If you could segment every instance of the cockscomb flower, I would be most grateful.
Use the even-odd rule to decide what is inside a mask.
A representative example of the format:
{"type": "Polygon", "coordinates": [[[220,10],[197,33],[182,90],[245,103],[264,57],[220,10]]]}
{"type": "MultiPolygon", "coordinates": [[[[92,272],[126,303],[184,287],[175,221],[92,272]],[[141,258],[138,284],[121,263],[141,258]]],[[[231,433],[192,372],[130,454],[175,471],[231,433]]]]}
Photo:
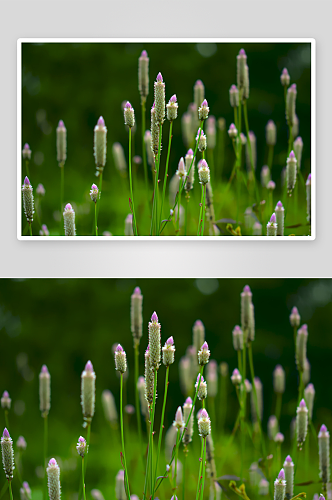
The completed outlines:
{"type": "Polygon", "coordinates": [[[303,372],[304,370],[306,360],[307,352],[307,347],[308,329],[306,324],[305,324],[298,330],[296,338],[296,360],[299,370],[303,372]]]}
{"type": "Polygon", "coordinates": [[[184,159],[185,158],[181,157],[179,162],[178,164],[178,168],[176,172],[176,173],[180,179],[180,183],[182,180],[182,179],[186,177],[186,171],[185,166],[184,159]]]}
{"type": "Polygon", "coordinates": [[[287,157],[286,171],[287,189],[289,194],[291,195],[296,183],[297,173],[297,160],[293,151],[291,151],[288,158],[287,157]]]}
{"type": "Polygon", "coordinates": [[[231,123],[231,124],[228,130],[228,134],[231,139],[235,139],[237,136],[238,132],[234,124],[235,123],[231,123]]]}
{"type": "Polygon", "coordinates": [[[294,327],[298,327],[300,324],[300,320],[301,320],[297,307],[293,307],[291,311],[290,318],[289,316],[291,326],[294,327]]]}
{"type": "Polygon", "coordinates": [[[267,236],[277,236],[277,228],[276,217],[275,213],[273,213],[267,225],[267,236]]]}
{"type": "Polygon", "coordinates": [[[161,355],[161,326],[158,321],[158,317],[155,311],[151,317],[151,321],[149,322],[148,329],[149,335],[150,357],[150,364],[153,369],[158,369],[160,365],[161,355]]]}
{"type": "Polygon", "coordinates": [[[125,478],[125,472],[122,468],[116,476],[115,485],[115,496],[116,500],[126,500],[127,498],[124,482],[125,478]]]}
{"type": "Polygon", "coordinates": [[[197,111],[203,101],[205,96],[205,88],[203,83],[201,80],[197,80],[194,85],[194,101],[196,109],[197,111]]]}
{"type": "Polygon", "coordinates": [[[30,147],[28,143],[26,143],[23,148],[22,152],[22,156],[24,160],[30,160],[31,158],[31,152],[30,147]]]}
{"type": "Polygon", "coordinates": [[[312,420],[313,410],[313,408],[315,393],[314,385],[311,383],[309,384],[308,384],[304,391],[304,394],[308,409],[308,415],[310,420],[312,420]]]}
{"type": "Polygon", "coordinates": [[[295,83],[288,88],[286,102],[286,116],[289,126],[293,126],[295,119],[296,114],[295,109],[296,102],[297,88],[295,83]]]}
{"type": "Polygon", "coordinates": [[[204,158],[201,162],[201,165],[198,171],[199,181],[203,186],[209,183],[210,181],[210,170],[208,165],[205,159],[204,158]]]}
{"type": "Polygon", "coordinates": [[[136,287],[131,297],[131,306],[130,310],[131,324],[131,330],[133,337],[134,343],[134,347],[138,346],[140,342],[142,336],[143,314],[142,308],[143,306],[143,296],[139,287],[136,287]]]}
{"type": "Polygon", "coordinates": [[[102,404],[106,420],[110,422],[112,424],[116,424],[118,420],[118,415],[117,411],[114,397],[111,391],[110,391],[106,389],[102,393],[102,404]]]}
{"type": "Polygon", "coordinates": [[[319,461],[320,477],[324,485],[330,482],[330,436],[326,426],[323,424],[320,429],[318,436],[319,454],[319,461]]]}
{"type": "Polygon", "coordinates": [[[266,141],[267,145],[271,146],[275,146],[277,137],[277,133],[276,126],[273,120],[269,120],[267,123],[266,128],[266,141]]]}
{"type": "Polygon", "coordinates": [[[232,333],[233,342],[233,346],[236,351],[242,350],[243,348],[243,332],[239,326],[237,325],[236,325],[233,330],[232,333]]]}
{"type": "Polygon", "coordinates": [[[187,445],[192,441],[192,438],[194,430],[194,408],[192,411],[192,400],[189,396],[185,402],[183,406],[183,418],[185,425],[187,424],[184,431],[183,438],[183,442],[186,446],[187,445]],[[187,423],[189,416],[190,415],[190,418],[188,424],[187,423]]]}
{"type": "Polygon", "coordinates": [[[297,440],[298,446],[301,451],[302,447],[302,446],[306,438],[308,426],[308,410],[304,399],[302,399],[297,409],[296,422],[297,440]]]}
{"type": "Polygon", "coordinates": [[[281,201],[278,201],[278,202],[275,208],[275,212],[277,225],[277,236],[283,236],[284,234],[284,215],[285,217],[284,211],[285,213],[283,205],[281,201]]]}
{"type": "Polygon", "coordinates": [[[275,393],[279,394],[283,394],[285,391],[285,372],[282,366],[281,365],[277,365],[274,370],[273,375],[273,385],[275,393]]]}
{"type": "Polygon", "coordinates": [[[15,467],[14,464],[14,459],[13,442],[7,429],[5,428],[2,435],[1,440],[2,462],[6,477],[8,481],[11,481],[13,477],[13,472],[15,467]]]}
{"type": "Polygon", "coordinates": [[[240,106],[239,105],[239,93],[238,89],[236,85],[232,85],[230,88],[229,93],[230,104],[232,108],[240,106]]]}
{"type": "Polygon", "coordinates": [[[285,473],[283,468],[279,473],[277,478],[274,483],[274,500],[284,500],[286,492],[286,488],[285,473]]]}
{"type": "Polygon", "coordinates": [[[187,153],[185,157],[185,168],[187,173],[186,180],[185,189],[188,193],[193,187],[194,183],[195,167],[194,154],[192,149],[190,148],[187,153]]]}
{"type": "Polygon", "coordinates": [[[179,406],[176,412],[175,419],[173,422],[173,426],[178,430],[182,429],[184,426],[184,424],[182,410],[181,406],[179,406]]]}
{"type": "Polygon", "coordinates": [[[198,399],[202,401],[203,400],[207,398],[207,384],[204,380],[204,377],[199,375],[197,376],[197,380],[195,384],[195,388],[197,391],[197,395],[198,399]]]}
{"type": "Polygon", "coordinates": [[[124,123],[130,128],[134,127],[135,123],[135,115],[134,110],[130,103],[130,102],[127,101],[124,107],[124,123]]]}
{"type": "Polygon", "coordinates": [[[208,413],[205,409],[202,409],[198,422],[198,428],[199,434],[202,438],[206,438],[207,436],[211,434],[211,422],[208,413]]]}
{"type": "Polygon", "coordinates": [[[154,83],[154,100],[156,112],[156,120],[158,124],[158,125],[163,124],[165,117],[165,83],[163,82],[163,78],[160,72],[159,72],[157,76],[156,80],[154,83]]]}
{"type": "Polygon", "coordinates": [[[59,120],[58,126],[56,130],[56,140],[57,156],[57,160],[59,164],[60,167],[63,167],[66,160],[67,146],[67,131],[65,126],[63,120],[59,120]]]}
{"type": "Polygon", "coordinates": [[[118,344],[115,350],[115,355],[114,353],[115,359],[115,369],[121,373],[122,374],[126,372],[127,368],[127,364],[126,353],[120,344],[118,344]]]}
{"type": "Polygon", "coordinates": [[[4,391],[2,396],[1,399],[1,407],[6,410],[9,410],[11,406],[11,399],[9,395],[8,391],[4,391]]]}
{"type": "Polygon", "coordinates": [[[19,437],[16,443],[16,446],[19,451],[25,451],[27,447],[27,444],[25,438],[23,436],[19,436],[19,437]]]}
{"type": "Polygon", "coordinates": [[[261,236],[262,234],[262,225],[257,221],[256,221],[253,226],[253,235],[256,236],[261,236]]]}
{"type": "Polygon", "coordinates": [[[79,455],[80,455],[83,459],[86,454],[88,450],[87,447],[87,443],[84,437],[80,436],[78,440],[78,442],[76,446],[76,449],[79,455]]]}
{"type": "Polygon", "coordinates": [[[297,137],[293,144],[294,150],[295,155],[297,160],[297,167],[298,171],[299,171],[301,167],[301,163],[303,146],[303,141],[301,137],[297,137]]]}
{"type": "Polygon", "coordinates": [[[55,459],[53,457],[49,462],[46,470],[47,474],[48,482],[48,486],[49,500],[60,500],[61,495],[60,476],[60,469],[55,459]]]}
{"type": "Polygon", "coordinates": [[[239,90],[244,88],[246,73],[247,57],[244,49],[241,49],[237,57],[237,86],[239,90]]]}
{"type": "Polygon", "coordinates": [[[27,220],[30,225],[33,221],[34,209],[34,202],[33,189],[27,176],[26,176],[24,180],[24,182],[22,186],[23,206],[24,212],[27,220]]]}
{"type": "Polygon", "coordinates": [[[242,380],[242,377],[238,369],[234,369],[231,378],[231,382],[232,380],[233,385],[237,386],[241,384],[242,380]]]}
{"type": "Polygon", "coordinates": [[[242,330],[244,333],[244,341],[245,343],[247,339],[246,336],[249,326],[250,318],[250,309],[252,301],[252,294],[249,286],[247,285],[246,285],[243,290],[241,294],[241,322],[242,330]]]}
{"type": "Polygon", "coordinates": [[[307,219],[310,224],[311,222],[311,172],[308,176],[306,183],[306,193],[307,211],[307,219]]]}
{"type": "Polygon", "coordinates": [[[178,114],[178,107],[177,98],[175,94],[170,98],[170,99],[166,107],[167,109],[167,119],[172,122],[173,121],[177,118],[178,114]]]}
{"type": "Polygon", "coordinates": [[[247,64],[246,63],[245,69],[245,73],[243,91],[243,98],[248,99],[249,97],[250,84],[249,81],[249,68],[247,64]]]}
{"type": "Polygon", "coordinates": [[[36,193],[42,196],[44,196],[46,191],[45,190],[44,186],[42,186],[44,185],[40,183],[37,185],[36,192],[36,193]]]}
{"type": "Polygon", "coordinates": [[[269,493],[269,483],[266,479],[262,478],[259,482],[258,487],[258,492],[259,496],[267,496],[269,493]]]}
{"type": "Polygon", "coordinates": [[[20,489],[20,499],[23,500],[31,500],[31,490],[29,485],[28,482],[24,481],[22,484],[22,486],[20,489]]]}
{"type": "Polygon", "coordinates": [[[134,236],[133,227],[133,216],[130,212],[130,214],[128,214],[125,220],[124,235],[127,236],[134,236]]]}
{"type": "Polygon", "coordinates": [[[92,184],[90,192],[90,197],[93,202],[96,203],[98,199],[99,190],[97,185],[96,184],[92,184]]]}
{"type": "Polygon", "coordinates": [[[39,235],[42,236],[49,236],[49,231],[46,225],[47,224],[42,224],[40,231],[39,230],[39,235]]]}
{"type": "Polygon", "coordinates": [[[85,425],[89,425],[91,422],[94,415],[95,409],[95,387],[96,375],[93,368],[91,361],[88,361],[86,364],[81,376],[81,401],[82,411],[85,423],[85,425]]]}
{"type": "Polygon", "coordinates": [[[146,350],[145,353],[145,398],[148,404],[151,405],[153,401],[154,385],[154,371],[151,365],[150,358],[150,346],[148,345],[146,350]]]}
{"type": "Polygon", "coordinates": [[[151,109],[151,148],[154,155],[154,158],[157,158],[158,154],[159,144],[159,134],[160,130],[159,123],[157,120],[156,110],[155,103],[153,103],[153,105],[151,109]]]}
{"type": "Polygon", "coordinates": [[[198,109],[198,117],[200,121],[205,120],[208,118],[209,112],[210,111],[207,100],[205,98],[198,109]]]}
{"type": "Polygon", "coordinates": [[[74,236],[76,235],[75,216],[75,212],[71,204],[69,202],[65,207],[63,214],[64,222],[64,228],[65,236],[74,236]]]}
{"type": "Polygon", "coordinates": [[[51,379],[47,366],[43,365],[40,372],[39,377],[39,392],[40,410],[42,414],[42,417],[46,417],[48,415],[51,405],[51,389],[50,385],[51,379]]]}
{"type": "Polygon", "coordinates": [[[269,191],[273,191],[276,187],[276,185],[274,181],[272,180],[270,180],[267,185],[268,186],[266,186],[269,191]]]}
{"type": "Polygon", "coordinates": [[[197,354],[205,340],[205,328],[203,323],[200,319],[194,322],[193,329],[192,328],[193,336],[193,345],[195,348],[197,354]]]}
{"type": "Polygon", "coordinates": [[[282,71],[280,78],[282,86],[288,86],[290,83],[290,77],[287,69],[285,67],[282,71]]]}
{"type": "Polygon", "coordinates": [[[289,500],[293,497],[294,491],[294,464],[289,454],[286,458],[284,464],[283,462],[283,467],[285,475],[286,485],[286,496],[289,500]]]}
{"type": "Polygon", "coordinates": [[[202,152],[206,150],[207,146],[207,140],[206,135],[205,135],[203,130],[201,129],[199,129],[196,138],[196,142],[198,142],[198,148],[200,152],[202,152]]]}
{"type": "Polygon", "coordinates": [[[200,351],[198,353],[198,362],[200,366],[206,365],[209,361],[210,355],[210,350],[209,350],[207,342],[205,341],[201,347],[200,351]]]}
{"type": "Polygon", "coordinates": [[[277,433],[274,439],[275,442],[280,444],[284,442],[284,436],[281,432],[277,432],[277,433]]]}
{"type": "Polygon", "coordinates": [[[164,347],[162,349],[163,360],[163,364],[167,367],[174,363],[175,351],[174,342],[173,337],[169,337],[165,343],[164,347]]]}
{"type": "Polygon", "coordinates": [[[99,117],[97,124],[94,129],[94,153],[96,168],[97,169],[96,176],[101,175],[99,174],[103,172],[106,162],[107,136],[107,129],[105,125],[105,122],[102,116],[99,117]]]}
{"type": "Polygon", "coordinates": [[[141,101],[144,103],[149,92],[149,60],[148,55],[146,50],[143,50],[140,56],[138,62],[138,82],[139,92],[141,96],[141,101]]]}

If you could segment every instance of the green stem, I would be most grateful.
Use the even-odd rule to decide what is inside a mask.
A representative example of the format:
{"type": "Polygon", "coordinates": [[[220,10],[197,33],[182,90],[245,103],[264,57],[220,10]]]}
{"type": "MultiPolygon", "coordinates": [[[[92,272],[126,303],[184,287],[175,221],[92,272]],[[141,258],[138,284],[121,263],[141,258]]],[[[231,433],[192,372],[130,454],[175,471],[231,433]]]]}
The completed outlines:
{"type": "Polygon", "coordinates": [[[258,195],[257,188],[255,173],[255,169],[253,160],[253,156],[252,152],[251,143],[249,135],[249,129],[248,116],[247,109],[246,100],[244,100],[243,105],[244,118],[246,130],[248,148],[249,152],[250,162],[252,171],[254,186],[256,201],[257,205],[259,203],[259,199],[258,195]]]}
{"type": "Polygon", "coordinates": [[[125,451],[124,440],[123,419],[123,373],[121,373],[120,380],[120,414],[121,436],[122,449],[123,461],[125,477],[124,480],[126,493],[127,497],[127,500],[130,500],[130,494],[128,477],[128,473],[127,469],[125,451]]]}
{"type": "Polygon", "coordinates": [[[202,216],[202,227],[201,236],[204,236],[204,232],[205,216],[206,206],[205,208],[206,198],[206,184],[204,184],[203,190],[204,194],[203,199],[202,216]]]}
{"type": "Polygon", "coordinates": [[[282,405],[282,393],[277,393],[276,404],[276,406],[275,415],[278,421],[279,423],[280,421],[280,417],[282,405]]]}
{"type": "Polygon", "coordinates": [[[145,107],[146,99],[142,98],[141,102],[142,112],[142,151],[144,170],[145,185],[146,187],[147,202],[149,203],[149,196],[148,179],[147,158],[146,146],[145,143],[144,139],[145,135],[145,118],[146,112],[145,107]]]}
{"type": "Polygon", "coordinates": [[[179,434],[179,428],[177,431],[176,445],[176,449],[174,465],[174,491],[176,491],[177,487],[177,470],[178,456],[178,452],[179,434]]]}
{"type": "Polygon", "coordinates": [[[98,232],[97,219],[97,203],[95,203],[94,213],[95,215],[95,235],[98,236],[98,232]]]}
{"type": "Polygon", "coordinates": [[[84,457],[82,457],[82,484],[84,500],[86,500],[86,492],[85,488],[84,471],[84,457]]]}
{"type": "Polygon", "coordinates": [[[60,228],[61,230],[60,234],[64,231],[64,227],[63,229],[62,224],[64,201],[64,164],[60,162],[59,167],[60,165],[61,177],[60,196],[60,228]]]}
{"type": "Polygon", "coordinates": [[[185,219],[184,234],[186,237],[187,233],[187,228],[188,212],[189,199],[190,199],[189,193],[186,193],[186,197],[185,212],[185,219]]]}
{"type": "Polygon", "coordinates": [[[96,227],[98,224],[98,219],[100,208],[101,197],[102,187],[102,181],[103,173],[104,172],[100,171],[99,176],[99,191],[97,205],[97,214],[96,227]]]}
{"type": "Polygon", "coordinates": [[[161,207],[160,218],[158,231],[160,228],[161,222],[163,214],[163,208],[166,190],[167,180],[168,176],[168,172],[170,153],[171,147],[172,135],[173,121],[170,122],[169,137],[168,148],[166,164],[164,180],[163,189],[163,193],[161,207]]]}
{"type": "Polygon", "coordinates": [[[177,235],[179,235],[180,229],[180,213],[181,195],[181,191],[179,191],[178,200],[178,205],[177,222],[177,235]]]}
{"type": "Polygon", "coordinates": [[[26,166],[26,170],[27,176],[29,179],[30,181],[29,166],[29,160],[26,160],[25,164],[26,166]]]}
{"type": "Polygon", "coordinates": [[[204,191],[203,186],[202,184],[201,191],[201,195],[200,208],[199,219],[198,223],[197,236],[199,236],[201,231],[202,213],[203,201],[204,195],[204,191]]]}
{"type": "Polygon", "coordinates": [[[29,231],[31,237],[32,235],[32,223],[29,222],[29,231]]]}
{"type": "Polygon", "coordinates": [[[132,170],[131,151],[132,133],[131,126],[129,129],[129,174],[130,190],[131,204],[133,216],[133,225],[134,235],[137,236],[137,229],[135,211],[134,200],[133,196],[132,175],[132,170]]]}
{"type": "Polygon", "coordinates": [[[9,488],[10,500],[13,500],[12,488],[11,484],[11,480],[8,480],[9,486],[9,488]]]}
{"type": "Polygon", "coordinates": [[[5,424],[8,431],[10,431],[9,424],[8,413],[9,413],[7,409],[6,409],[4,413],[5,415],[5,424]]]}
{"type": "Polygon", "coordinates": [[[153,458],[152,459],[153,453],[153,429],[154,425],[155,405],[156,399],[157,377],[157,371],[158,370],[154,369],[154,384],[153,399],[152,406],[150,410],[151,417],[150,422],[150,428],[148,448],[148,453],[146,465],[145,485],[144,486],[143,500],[147,498],[147,487],[149,480],[149,473],[150,471],[151,489],[151,500],[153,500],[154,494],[154,490],[153,492],[154,485],[152,485],[153,479],[153,470],[152,466],[153,458]]]}
{"type": "Polygon", "coordinates": [[[203,500],[204,490],[205,478],[206,466],[205,461],[206,463],[206,438],[204,438],[203,441],[204,441],[203,456],[203,473],[202,484],[201,488],[200,499],[203,500]]]}
{"type": "Polygon", "coordinates": [[[137,343],[135,346],[135,402],[136,408],[137,422],[138,432],[139,438],[140,450],[142,450],[142,433],[141,414],[139,398],[139,392],[137,386],[137,384],[139,376],[139,346],[137,343]]]}
{"type": "Polygon", "coordinates": [[[48,433],[48,416],[46,415],[43,417],[44,421],[44,499],[47,500],[47,479],[46,475],[47,459],[47,453],[48,433]]]}
{"type": "Polygon", "coordinates": [[[183,478],[182,495],[182,500],[185,500],[185,494],[186,476],[186,466],[188,451],[187,447],[185,446],[184,450],[184,454],[183,471],[183,478]]]}
{"type": "Polygon", "coordinates": [[[158,465],[161,448],[162,437],[164,426],[164,419],[166,404],[168,388],[169,382],[168,383],[169,375],[169,366],[167,366],[166,369],[165,384],[164,397],[162,411],[160,426],[158,444],[157,454],[156,461],[155,472],[155,476],[154,485],[156,480],[157,475],[158,465]]]}
{"type": "Polygon", "coordinates": [[[272,179],[272,167],[273,161],[274,147],[273,145],[269,145],[268,148],[268,157],[267,164],[270,170],[271,176],[272,179]]]}
{"type": "Polygon", "coordinates": [[[201,447],[200,461],[199,468],[199,472],[197,484],[196,495],[196,500],[198,500],[200,495],[200,491],[202,474],[202,467],[203,463],[204,447],[205,439],[202,438],[201,447]]]}

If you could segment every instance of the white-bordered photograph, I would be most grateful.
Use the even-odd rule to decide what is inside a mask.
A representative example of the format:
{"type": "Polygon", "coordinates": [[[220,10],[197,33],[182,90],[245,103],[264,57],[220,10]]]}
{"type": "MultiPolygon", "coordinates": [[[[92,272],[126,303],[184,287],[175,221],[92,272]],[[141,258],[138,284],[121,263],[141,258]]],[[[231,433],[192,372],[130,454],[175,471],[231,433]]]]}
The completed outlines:
{"type": "Polygon", "coordinates": [[[19,39],[18,44],[17,97],[18,101],[17,170],[17,236],[19,240],[56,239],[92,240],[101,235],[103,240],[125,239],[129,236],[146,239],[162,237],[166,239],[254,239],[275,236],[281,239],[315,240],[315,40],[308,39],[19,39]]]}

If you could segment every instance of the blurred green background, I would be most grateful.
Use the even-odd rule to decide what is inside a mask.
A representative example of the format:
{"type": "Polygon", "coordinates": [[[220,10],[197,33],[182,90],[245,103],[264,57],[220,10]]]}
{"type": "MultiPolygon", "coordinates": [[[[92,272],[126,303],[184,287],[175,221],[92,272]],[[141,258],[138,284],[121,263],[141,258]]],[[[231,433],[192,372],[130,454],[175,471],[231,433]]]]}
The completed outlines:
{"type": "MultiPolygon", "coordinates": [[[[237,365],[237,358],[232,343],[232,330],[240,321],[240,294],[245,284],[249,284],[252,290],[256,324],[256,338],[253,344],[255,372],[262,379],[264,390],[264,409],[263,426],[266,431],[267,418],[274,412],[275,398],[272,388],[272,372],[279,362],[286,370],[286,391],[283,397],[281,430],[285,435],[282,457],[290,452],[290,423],[295,414],[297,399],[297,373],[294,356],[293,331],[289,324],[290,309],[295,305],[299,308],[302,323],[308,323],[308,358],[311,365],[311,380],[316,390],[313,421],[316,430],[323,423],[332,427],[331,400],[327,387],[330,376],[332,309],[332,281],[320,279],[58,279],[9,280],[2,279],[0,283],[0,332],[1,338],[0,393],[7,389],[12,399],[12,408],[9,415],[10,429],[15,443],[19,435],[25,436],[28,446],[23,458],[24,476],[35,489],[41,486],[41,481],[36,475],[37,467],[42,465],[42,446],[43,432],[42,419],[39,411],[38,374],[44,362],[48,367],[51,375],[52,399],[49,417],[49,456],[61,457],[62,485],[65,499],[78,489],[80,469],[75,447],[78,436],[83,433],[80,400],[80,375],[88,358],[92,361],[97,376],[96,387],[96,411],[93,421],[87,480],[88,490],[100,486],[107,499],[113,492],[115,475],[120,467],[119,448],[119,433],[111,431],[104,417],[101,401],[101,392],[106,388],[112,391],[119,409],[119,381],[114,368],[112,344],[120,342],[127,353],[129,372],[126,389],[126,401],[134,405],[133,352],[132,337],[130,331],[130,298],[135,286],[140,286],[143,296],[144,331],[140,351],[140,374],[143,374],[143,356],[147,343],[147,325],[153,311],[157,312],[162,328],[162,344],[172,334],[176,348],[176,360],[170,371],[169,397],[167,402],[165,430],[171,425],[177,406],[183,404],[184,398],[179,389],[178,375],[178,362],[192,341],[192,327],[196,319],[202,319],[206,329],[206,339],[211,350],[211,358],[229,363],[230,374],[237,365]]],[[[238,405],[234,389],[229,382],[225,432],[230,433],[234,425],[238,405]]],[[[126,431],[128,447],[127,458],[133,470],[137,459],[137,439],[132,436],[137,426],[134,414],[126,431]]],[[[218,474],[239,473],[238,452],[236,448],[222,471],[218,468],[218,474]]],[[[165,369],[162,365],[158,380],[157,423],[160,417],[165,369]]],[[[316,464],[318,457],[316,449],[312,444],[311,464],[316,464]]],[[[248,445],[247,467],[254,459],[251,449],[248,445]]],[[[317,480],[318,472],[313,465],[309,479],[317,480]]],[[[223,457],[223,447],[216,449],[216,457],[223,457]]],[[[198,438],[195,426],[194,446],[198,449],[198,438]]],[[[1,409],[0,422],[4,428],[4,413],[1,409]]],[[[17,493],[18,481],[14,482],[14,498],[17,493]]],[[[133,478],[135,493],[141,494],[133,478]]],[[[299,469],[297,480],[303,475],[299,469]]],[[[0,484],[6,481],[2,474],[0,484]]]]}
{"type": "MultiPolygon", "coordinates": [[[[100,235],[105,229],[116,235],[123,235],[124,220],[128,213],[128,181],[124,181],[115,170],[111,147],[114,142],[121,142],[128,159],[128,134],[123,123],[122,102],[129,99],[136,112],[137,130],[134,139],[134,154],[142,155],[141,144],[141,114],[138,87],[138,58],[143,48],[147,50],[150,60],[150,92],[147,99],[146,128],[150,128],[150,111],[153,101],[153,82],[160,70],[166,84],[166,102],[175,92],[179,105],[179,117],[174,124],[169,174],[175,174],[179,159],[187,153],[182,140],[180,118],[193,100],[193,85],[198,78],[202,80],[212,116],[225,118],[227,130],[233,119],[233,110],[229,103],[229,88],[236,80],[236,56],[242,47],[246,50],[250,74],[250,97],[248,101],[249,125],[257,136],[257,179],[262,165],[266,164],[265,127],[268,120],[273,119],[277,126],[277,139],[272,177],[277,183],[275,203],[281,197],[280,172],[285,165],[287,150],[287,127],[285,119],[283,88],[280,83],[280,73],[287,66],[292,82],[297,84],[297,97],[296,110],[300,124],[299,134],[304,142],[302,173],[305,179],[310,171],[310,79],[311,63],[310,44],[302,43],[220,43],[216,44],[172,43],[23,43],[22,48],[22,146],[28,141],[32,150],[32,160],[30,164],[30,179],[34,188],[41,182],[45,187],[46,195],[41,202],[42,213],[41,222],[47,224],[52,234],[58,234],[59,225],[53,218],[60,205],[60,173],[56,158],[56,128],[59,120],[63,119],[67,129],[68,151],[65,167],[65,202],[71,202],[76,210],[77,234],[91,235],[93,222],[93,204],[88,196],[91,185],[96,180],[93,152],[93,130],[100,115],[104,117],[108,131],[108,151],[103,180],[103,194],[99,218],[100,235]]],[[[137,180],[134,187],[134,195],[141,220],[149,215],[144,213],[145,194],[143,181],[143,164],[137,167],[137,180]]],[[[235,194],[231,190],[223,201],[223,211],[215,204],[216,218],[235,217],[235,194]]],[[[234,159],[233,145],[226,134],[225,180],[229,178],[234,159]]],[[[165,165],[169,123],[165,123],[163,134],[162,172],[165,165]]],[[[193,191],[194,201],[198,207],[200,193],[198,183],[193,191]]],[[[306,196],[301,192],[299,200],[303,204],[306,196]]],[[[38,234],[36,222],[33,234],[38,234]]],[[[220,201],[215,191],[216,202],[220,201]]]]}

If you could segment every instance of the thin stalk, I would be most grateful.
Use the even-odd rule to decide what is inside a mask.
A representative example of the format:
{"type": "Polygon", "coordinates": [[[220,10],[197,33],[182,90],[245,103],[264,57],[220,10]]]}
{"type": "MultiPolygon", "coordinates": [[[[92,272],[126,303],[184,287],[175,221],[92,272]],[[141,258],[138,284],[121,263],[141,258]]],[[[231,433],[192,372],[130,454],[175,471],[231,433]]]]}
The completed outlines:
{"type": "Polygon", "coordinates": [[[184,450],[184,454],[183,471],[183,478],[182,495],[182,500],[185,500],[185,493],[186,475],[186,466],[188,451],[187,446],[185,446],[184,450]]]}
{"type": "Polygon", "coordinates": [[[82,484],[84,500],[86,500],[86,492],[85,488],[84,471],[84,457],[82,457],[82,484]]]}
{"type": "Polygon", "coordinates": [[[177,450],[175,454],[174,469],[174,491],[176,491],[177,487],[177,471],[178,453],[179,433],[179,428],[177,431],[176,446],[176,450],[177,450]]]}
{"type": "Polygon", "coordinates": [[[181,196],[181,190],[179,191],[178,200],[178,205],[177,222],[177,235],[179,235],[180,229],[180,212],[181,196]]]}
{"type": "Polygon", "coordinates": [[[238,351],[237,349],[238,363],[238,369],[241,375],[242,375],[242,365],[241,352],[243,352],[239,349],[238,351]]]}
{"type": "Polygon", "coordinates": [[[9,488],[10,500],[13,500],[12,488],[11,484],[11,480],[8,480],[9,486],[9,488]]]}
{"type": "Polygon", "coordinates": [[[273,159],[274,151],[274,147],[273,145],[269,145],[268,148],[268,157],[267,164],[270,170],[271,174],[271,179],[272,177],[272,169],[273,159]]]}
{"type": "Polygon", "coordinates": [[[205,439],[202,438],[201,449],[200,459],[199,470],[198,480],[197,484],[196,495],[196,500],[200,499],[199,498],[202,474],[203,457],[204,453],[204,447],[205,439]]]}
{"type": "Polygon", "coordinates": [[[303,372],[300,368],[299,371],[299,389],[298,402],[298,406],[303,397],[304,388],[303,379],[303,372]]]}
{"type": "Polygon", "coordinates": [[[142,114],[142,151],[144,170],[144,174],[146,191],[147,201],[149,200],[148,176],[147,161],[147,156],[146,147],[144,139],[145,135],[145,118],[146,112],[145,107],[146,99],[142,98],[141,102],[142,114]]]}
{"type": "Polygon", "coordinates": [[[203,475],[201,488],[200,499],[203,500],[204,490],[205,479],[206,465],[206,438],[204,438],[204,442],[203,457],[203,475]]]}
{"type": "Polygon", "coordinates": [[[32,225],[33,224],[29,223],[29,231],[31,237],[32,235],[32,225]]]}
{"type": "MultiPolygon", "coordinates": [[[[166,404],[168,388],[169,382],[168,383],[169,373],[169,366],[167,366],[166,369],[165,383],[164,396],[162,411],[160,426],[158,444],[157,455],[156,459],[155,474],[155,479],[156,481],[158,466],[159,458],[161,449],[161,445],[162,437],[164,426],[164,419],[166,404]]],[[[155,485],[155,480],[154,483],[155,485]]]]}
{"type": "Polygon", "coordinates": [[[204,190],[202,185],[201,190],[201,197],[200,208],[199,219],[198,223],[197,236],[201,235],[200,234],[201,225],[202,219],[202,210],[203,204],[204,190]]]}
{"type": "Polygon", "coordinates": [[[62,226],[62,217],[64,202],[64,165],[65,164],[61,163],[59,165],[61,173],[60,196],[60,227],[61,231],[65,231],[64,230],[62,226]]]}
{"type": "Polygon", "coordinates": [[[187,234],[187,229],[188,211],[189,200],[190,198],[188,191],[186,194],[185,215],[185,219],[184,232],[185,237],[187,234]]]}
{"type": "Polygon", "coordinates": [[[5,422],[7,430],[10,431],[9,424],[8,413],[9,413],[7,409],[6,409],[4,413],[5,413],[5,422]]]}
{"type": "Polygon", "coordinates": [[[282,395],[281,393],[277,393],[276,404],[276,406],[275,415],[279,423],[280,420],[280,417],[282,405],[282,395]]]}
{"type": "Polygon", "coordinates": [[[251,143],[249,135],[249,129],[248,116],[247,109],[246,100],[244,100],[243,105],[244,118],[246,130],[247,137],[247,141],[249,153],[250,161],[253,177],[256,201],[258,204],[259,200],[259,199],[257,191],[257,186],[255,174],[255,169],[253,160],[253,156],[252,152],[251,143]]]}
{"type": "MultiPolygon", "coordinates": [[[[152,460],[151,456],[153,452],[152,450],[153,444],[153,430],[154,422],[155,404],[156,398],[157,376],[157,371],[155,368],[154,373],[154,386],[153,399],[152,406],[150,410],[151,417],[150,418],[150,428],[148,448],[148,453],[146,465],[145,485],[144,486],[143,500],[147,498],[147,488],[149,480],[149,471],[151,478],[151,483],[153,478],[152,479],[153,474],[152,469],[152,460]]],[[[151,489],[151,500],[153,500],[154,494],[153,489],[151,489]]]]}
{"type": "Polygon", "coordinates": [[[47,500],[47,480],[45,472],[46,471],[47,463],[47,453],[48,433],[48,417],[46,414],[43,418],[44,422],[44,470],[44,499],[47,500]]]}
{"type": "Polygon", "coordinates": [[[101,195],[102,189],[102,182],[103,172],[100,172],[99,175],[99,193],[98,200],[97,213],[97,217],[98,219],[100,208],[101,195]]]}
{"type": "Polygon", "coordinates": [[[137,229],[135,211],[134,200],[133,196],[132,175],[132,167],[131,154],[131,150],[132,134],[131,127],[129,127],[129,172],[130,192],[131,204],[133,216],[133,225],[134,235],[137,236],[137,229]]]}
{"type": "Polygon", "coordinates": [[[160,216],[159,229],[161,224],[163,209],[164,202],[166,190],[167,180],[168,176],[168,172],[170,153],[171,147],[172,135],[173,121],[170,122],[169,137],[168,148],[166,164],[164,180],[163,189],[163,194],[162,199],[160,216]]]}
{"type": "Polygon", "coordinates": [[[95,235],[98,236],[98,232],[97,219],[97,203],[95,203],[94,216],[95,214],[95,235]]]}
{"type": "Polygon", "coordinates": [[[26,168],[26,172],[29,179],[30,179],[29,168],[29,160],[26,160],[25,164],[26,168]]]}
{"type": "Polygon", "coordinates": [[[137,422],[138,432],[139,438],[140,450],[142,450],[142,432],[141,415],[139,399],[139,394],[137,386],[137,382],[139,377],[139,345],[136,344],[135,347],[135,402],[136,408],[137,422]]]}
{"type": "Polygon", "coordinates": [[[122,451],[125,476],[124,480],[127,499],[130,500],[130,494],[127,469],[125,451],[124,441],[123,422],[123,373],[121,373],[120,380],[120,415],[121,435],[122,451]]]}
{"type": "Polygon", "coordinates": [[[204,184],[203,190],[204,194],[203,199],[202,216],[202,225],[201,236],[204,236],[204,232],[205,216],[206,206],[205,208],[206,198],[206,184],[204,184]]]}

